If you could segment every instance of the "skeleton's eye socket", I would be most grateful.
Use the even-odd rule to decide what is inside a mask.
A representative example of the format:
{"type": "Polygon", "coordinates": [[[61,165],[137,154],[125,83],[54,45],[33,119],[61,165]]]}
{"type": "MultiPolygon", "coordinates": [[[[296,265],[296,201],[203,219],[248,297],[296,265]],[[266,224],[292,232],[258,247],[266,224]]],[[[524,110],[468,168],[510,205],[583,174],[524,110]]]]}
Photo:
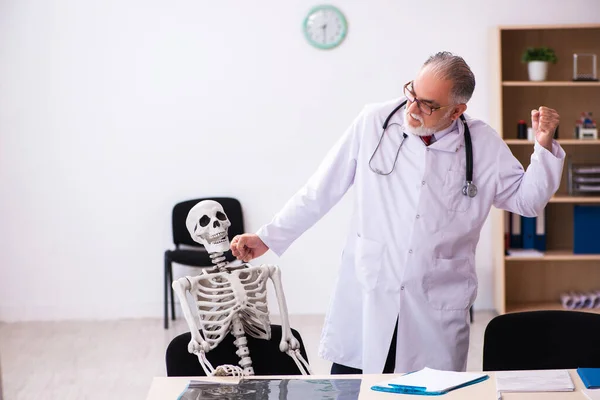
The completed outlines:
{"type": "Polygon", "coordinates": [[[210,218],[206,215],[205,215],[201,217],[199,221],[201,227],[203,227],[207,226],[210,222],[210,218]]]}
{"type": "Polygon", "coordinates": [[[220,219],[218,220],[223,221],[227,220],[227,216],[223,213],[221,212],[217,212],[216,215],[217,219],[220,219]]]}

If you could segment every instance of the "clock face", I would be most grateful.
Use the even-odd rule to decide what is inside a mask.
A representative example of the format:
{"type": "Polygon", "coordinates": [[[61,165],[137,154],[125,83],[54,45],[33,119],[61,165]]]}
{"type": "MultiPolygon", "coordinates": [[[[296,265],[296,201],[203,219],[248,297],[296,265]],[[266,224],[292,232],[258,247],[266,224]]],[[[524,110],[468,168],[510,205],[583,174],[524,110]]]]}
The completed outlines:
{"type": "Polygon", "coordinates": [[[345,38],[347,30],[347,23],[345,17],[337,8],[327,5],[316,7],[309,11],[303,26],[305,36],[309,43],[314,46],[321,49],[330,49],[339,45],[345,38]]]}

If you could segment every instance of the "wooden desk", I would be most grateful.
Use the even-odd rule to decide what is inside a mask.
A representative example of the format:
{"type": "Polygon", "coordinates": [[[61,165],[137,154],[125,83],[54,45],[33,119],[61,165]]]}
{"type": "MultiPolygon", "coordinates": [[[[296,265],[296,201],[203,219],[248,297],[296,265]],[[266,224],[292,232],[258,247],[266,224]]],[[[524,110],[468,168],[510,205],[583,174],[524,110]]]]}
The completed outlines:
{"type": "MultiPolygon", "coordinates": [[[[431,398],[426,396],[405,395],[377,392],[370,389],[373,384],[389,379],[392,375],[313,375],[309,377],[297,376],[274,376],[268,377],[262,376],[256,378],[291,379],[341,379],[358,378],[362,379],[359,400],[396,399],[410,399],[414,400],[431,398]]],[[[210,380],[217,382],[236,381],[236,378],[212,378],[200,377],[196,378],[180,377],[155,377],[146,400],[175,400],[182,393],[190,379],[210,380]]],[[[491,377],[484,382],[452,391],[445,395],[436,397],[445,400],[461,399],[476,400],[497,400],[497,395],[495,387],[495,378],[493,372],[486,372],[491,377]]],[[[586,400],[586,396],[580,391],[584,387],[576,371],[570,369],[570,373],[576,388],[575,392],[558,393],[506,393],[502,395],[502,400],[586,400]]]]}

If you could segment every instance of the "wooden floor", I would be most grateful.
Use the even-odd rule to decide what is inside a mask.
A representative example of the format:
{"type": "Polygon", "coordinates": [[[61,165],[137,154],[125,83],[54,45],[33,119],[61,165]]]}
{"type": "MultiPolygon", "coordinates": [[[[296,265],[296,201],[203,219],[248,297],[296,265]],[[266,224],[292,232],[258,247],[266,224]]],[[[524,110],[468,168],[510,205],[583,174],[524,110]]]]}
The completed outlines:
{"type": "MultiPolygon", "coordinates": [[[[0,361],[4,394],[3,400],[23,400],[35,399],[54,400],[113,399],[142,400],[146,397],[153,376],[165,376],[164,356],[166,347],[173,337],[188,330],[182,317],[168,330],[164,330],[160,319],[144,319],[94,322],[47,322],[0,324],[0,361]]],[[[330,363],[317,357],[317,350],[324,316],[291,316],[291,325],[301,333],[306,346],[310,363],[314,373],[328,374],[330,363]]],[[[486,324],[494,315],[489,312],[475,312],[475,322],[472,326],[468,370],[481,370],[481,359],[483,334],[486,324]]],[[[279,322],[274,317],[272,323],[279,322]]]]}

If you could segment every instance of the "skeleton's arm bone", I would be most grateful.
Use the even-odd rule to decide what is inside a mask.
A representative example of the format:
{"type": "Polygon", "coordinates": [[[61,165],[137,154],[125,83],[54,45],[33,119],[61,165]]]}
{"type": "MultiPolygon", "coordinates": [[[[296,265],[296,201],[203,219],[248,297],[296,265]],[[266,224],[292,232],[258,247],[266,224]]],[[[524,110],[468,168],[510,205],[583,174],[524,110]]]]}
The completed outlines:
{"type": "Polygon", "coordinates": [[[290,356],[294,361],[303,375],[312,374],[312,372],[308,363],[302,356],[300,350],[300,343],[293,335],[290,328],[288,314],[279,267],[273,265],[269,265],[270,276],[275,288],[282,320],[282,338],[280,344],[280,351],[284,352],[290,356]]]}
{"type": "Polygon", "coordinates": [[[281,273],[278,266],[274,265],[268,265],[271,279],[274,286],[281,316],[282,326],[282,336],[280,344],[280,352],[288,352],[290,345],[293,350],[299,349],[300,345],[296,338],[292,335],[290,327],[286,302],[281,279],[281,273]]]}
{"type": "Polygon", "coordinates": [[[312,375],[312,372],[308,363],[302,356],[300,352],[300,350],[291,350],[291,349],[287,351],[287,354],[293,359],[301,373],[304,375],[312,375]]]}
{"type": "MultiPolygon", "coordinates": [[[[192,349],[196,351],[200,350],[204,352],[208,351],[210,348],[207,342],[200,335],[198,326],[196,324],[195,318],[192,313],[187,299],[186,292],[190,291],[191,287],[190,281],[186,278],[181,278],[173,282],[172,287],[177,295],[191,334],[193,341],[197,342],[202,347],[199,349],[192,349]]],[[[192,350],[189,347],[188,350],[192,350]]]]}

